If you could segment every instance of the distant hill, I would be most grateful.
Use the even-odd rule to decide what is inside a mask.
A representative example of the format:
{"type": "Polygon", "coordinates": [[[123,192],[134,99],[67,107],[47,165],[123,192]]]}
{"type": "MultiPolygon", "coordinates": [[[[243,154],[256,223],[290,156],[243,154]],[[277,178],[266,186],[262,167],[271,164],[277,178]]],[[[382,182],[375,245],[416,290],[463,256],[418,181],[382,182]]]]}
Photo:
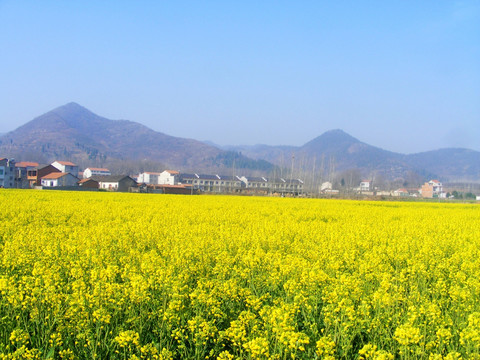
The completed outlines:
{"type": "Polygon", "coordinates": [[[242,146],[229,146],[224,148],[239,152],[254,159],[263,159],[281,166],[289,167],[293,159],[295,169],[301,172],[307,173],[323,166],[323,173],[333,171],[337,173],[353,169],[358,170],[363,177],[381,176],[389,180],[405,178],[414,175],[418,178],[438,178],[444,181],[480,181],[480,152],[466,149],[444,149],[409,155],[392,152],[364,143],[339,129],[328,131],[312,140],[301,146],[274,146],[264,145],[242,146]]]}
{"type": "Polygon", "coordinates": [[[75,103],[69,103],[36,118],[15,130],[0,137],[0,153],[20,159],[28,159],[44,162],[49,162],[55,159],[64,159],[74,161],[81,166],[116,166],[142,163],[151,170],[166,168],[201,171],[219,171],[230,166],[235,157],[235,164],[240,164],[249,170],[269,171],[274,166],[264,161],[256,161],[236,153],[222,150],[195,140],[175,137],[154,131],[138,123],[126,120],[110,120],[97,115],[75,103]]]}
{"type": "Polygon", "coordinates": [[[75,161],[80,167],[93,166],[107,166],[116,172],[127,172],[148,170],[155,171],[168,168],[186,171],[221,173],[225,169],[235,168],[237,173],[249,175],[257,174],[291,176],[307,179],[329,178],[333,174],[354,184],[360,177],[400,181],[410,179],[409,183],[418,183],[427,179],[436,178],[443,181],[461,181],[480,182],[480,152],[466,149],[444,149],[408,155],[388,151],[365,143],[340,130],[328,131],[301,146],[275,146],[265,145],[243,146],[218,146],[212,143],[170,136],[135,122],[124,120],[110,120],[97,115],[75,103],[70,103],[53,110],[0,137],[0,156],[46,163],[58,159],[75,161]]]}

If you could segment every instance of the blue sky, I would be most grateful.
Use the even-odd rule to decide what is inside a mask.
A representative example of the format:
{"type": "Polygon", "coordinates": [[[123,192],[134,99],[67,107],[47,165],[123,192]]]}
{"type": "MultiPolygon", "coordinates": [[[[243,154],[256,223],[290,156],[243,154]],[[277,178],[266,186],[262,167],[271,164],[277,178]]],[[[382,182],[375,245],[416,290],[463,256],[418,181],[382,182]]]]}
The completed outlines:
{"type": "Polygon", "coordinates": [[[392,151],[410,153],[446,147],[467,147],[480,151],[480,1],[115,1],[20,1],[0,0],[0,132],[7,132],[54,108],[73,101],[106,118],[133,120],[170,135],[211,141],[221,144],[270,144],[301,145],[328,130],[340,128],[363,141],[392,151]]]}

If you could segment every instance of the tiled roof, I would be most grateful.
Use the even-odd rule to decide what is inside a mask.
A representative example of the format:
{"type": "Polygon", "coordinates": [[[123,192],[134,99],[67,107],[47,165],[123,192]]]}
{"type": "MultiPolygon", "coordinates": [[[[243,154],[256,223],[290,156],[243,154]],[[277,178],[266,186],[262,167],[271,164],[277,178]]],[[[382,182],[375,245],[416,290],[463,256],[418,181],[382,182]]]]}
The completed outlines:
{"type": "Polygon", "coordinates": [[[164,170],[167,172],[171,174],[171,175],[175,175],[179,174],[179,171],[171,170],[164,170]]]}
{"type": "Polygon", "coordinates": [[[57,179],[69,174],[70,173],[59,172],[55,172],[44,176],[42,179],[57,179]]]}
{"type": "Polygon", "coordinates": [[[35,162],[31,162],[23,161],[22,162],[18,162],[14,165],[17,167],[38,167],[39,165],[39,164],[35,162]]]}
{"type": "Polygon", "coordinates": [[[62,165],[67,166],[77,166],[77,165],[71,162],[67,161],[59,161],[57,160],[56,162],[62,165]]]}
{"type": "Polygon", "coordinates": [[[90,181],[99,182],[95,180],[94,180],[91,178],[86,178],[88,179],[83,179],[78,182],[78,183],[82,183],[82,184],[87,182],[90,181]]]}
{"type": "Polygon", "coordinates": [[[246,177],[247,181],[250,182],[268,182],[268,179],[263,177],[246,177]]]}

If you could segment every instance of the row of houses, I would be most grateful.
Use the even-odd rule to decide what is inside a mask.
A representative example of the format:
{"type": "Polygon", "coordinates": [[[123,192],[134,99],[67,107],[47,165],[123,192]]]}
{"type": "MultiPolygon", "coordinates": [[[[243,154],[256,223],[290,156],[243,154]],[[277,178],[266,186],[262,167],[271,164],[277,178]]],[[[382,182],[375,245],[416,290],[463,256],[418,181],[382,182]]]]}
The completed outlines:
{"type": "Polygon", "coordinates": [[[156,191],[178,193],[206,192],[215,193],[241,192],[266,194],[273,193],[298,195],[304,192],[304,182],[300,179],[292,179],[210,174],[184,173],[173,170],[166,170],[162,172],[144,172],[135,176],[121,175],[112,175],[108,169],[102,168],[88,168],[81,172],[76,164],[66,161],[55,161],[48,165],[42,165],[32,162],[16,162],[12,159],[0,159],[0,187],[11,188],[69,188],[77,186],[87,188],[117,191],[127,191],[135,187],[143,191],[156,191]]]}
{"type": "MultiPolygon", "coordinates": [[[[81,172],[76,164],[68,161],[55,161],[48,165],[40,165],[34,162],[17,162],[13,159],[0,158],[0,187],[9,188],[32,188],[36,187],[51,188],[67,188],[78,187],[115,191],[130,191],[134,188],[143,191],[149,191],[179,193],[207,192],[212,193],[227,193],[282,194],[300,195],[304,193],[304,182],[300,179],[293,179],[229,175],[186,173],[181,173],[175,170],[166,170],[162,172],[144,172],[135,176],[121,175],[112,175],[109,169],[90,167],[81,172]]],[[[362,180],[356,190],[362,194],[400,196],[421,196],[425,198],[446,198],[441,181],[435,180],[428,181],[419,189],[398,189],[393,192],[380,192],[374,188],[372,180],[362,180]]],[[[318,190],[323,194],[338,194],[339,190],[333,190],[331,182],[324,182],[318,190]]]]}
{"type": "Polygon", "coordinates": [[[145,172],[138,175],[136,182],[150,186],[165,185],[176,185],[191,186],[193,190],[204,192],[222,193],[229,192],[264,193],[287,193],[296,195],[304,193],[304,182],[300,179],[269,178],[265,177],[256,177],[232,175],[185,173],[172,170],[166,170],[160,173],[150,172],[145,172]]]}

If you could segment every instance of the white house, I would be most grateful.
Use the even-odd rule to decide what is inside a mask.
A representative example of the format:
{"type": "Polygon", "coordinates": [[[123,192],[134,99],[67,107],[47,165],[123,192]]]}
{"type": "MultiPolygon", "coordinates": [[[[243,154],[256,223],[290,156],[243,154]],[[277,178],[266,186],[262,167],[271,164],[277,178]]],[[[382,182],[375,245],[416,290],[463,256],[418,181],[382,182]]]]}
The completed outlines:
{"type": "Polygon", "coordinates": [[[141,184],[143,183],[152,185],[156,185],[159,184],[159,176],[162,174],[158,172],[144,172],[138,175],[137,182],[141,184]]]}
{"type": "Polygon", "coordinates": [[[78,186],[79,179],[75,176],[70,173],[61,172],[57,173],[51,173],[41,178],[41,185],[44,187],[53,187],[74,186],[78,186]]]}
{"type": "Polygon", "coordinates": [[[320,191],[323,192],[325,192],[329,190],[332,190],[333,186],[332,187],[332,183],[327,181],[328,182],[323,182],[320,187],[320,191]]]}
{"type": "Polygon", "coordinates": [[[362,180],[360,184],[359,190],[362,191],[370,191],[371,189],[371,181],[369,180],[362,180]]]}
{"type": "Polygon", "coordinates": [[[65,161],[54,161],[51,165],[60,171],[65,173],[69,173],[75,176],[75,177],[79,177],[78,176],[79,169],[77,165],[71,162],[65,161]]]}
{"type": "Polygon", "coordinates": [[[261,189],[269,190],[270,186],[269,179],[268,179],[264,177],[250,177],[242,176],[240,179],[244,182],[247,189],[258,189],[263,190],[261,189]]]}
{"type": "Polygon", "coordinates": [[[86,168],[83,173],[83,178],[85,179],[89,178],[93,176],[104,176],[111,175],[111,173],[109,169],[103,168],[86,168]]]}
{"type": "Polygon", "coordinates": [[[166,170],[159,174],[158,179],[158,184],[165,185],[175,185],[179,183],[179,177],[180,173],[178,171],[170,170],[166,170]]]}
{"type": "Polygon", "coordinates": [[[407,189],[403,188],[400,188],[398,189],[393,192],[393,196],[397,196],[400,197],[404,196],[408,196],[410,195],[407,189]]]}
{"type": "Polygon", "coordinates": [[[127,192],[131,188],[137,186],[137,182],[129,176],[125,175],[110,175],[108,176],[98,176],[91,178],[99,183],[99,189],[111,191],[120,191],[127,192]]]}
{"type": "Polygon", "coordinates": [[[216,174],[217,175],[199,174],[180,174],[180,180],[182,184],[190,184],[194,186],[192,188],[207,192],[236,192],[241,191],[243,183],[239,176],[224,176],[216,174]]]}
{"type": "Polygon", "coordinates": [[[15,186],[15,161],[16,160],[12,159],[1,158],[0,161],[0,187],[7,188],[14,188],[15,186]]]}

